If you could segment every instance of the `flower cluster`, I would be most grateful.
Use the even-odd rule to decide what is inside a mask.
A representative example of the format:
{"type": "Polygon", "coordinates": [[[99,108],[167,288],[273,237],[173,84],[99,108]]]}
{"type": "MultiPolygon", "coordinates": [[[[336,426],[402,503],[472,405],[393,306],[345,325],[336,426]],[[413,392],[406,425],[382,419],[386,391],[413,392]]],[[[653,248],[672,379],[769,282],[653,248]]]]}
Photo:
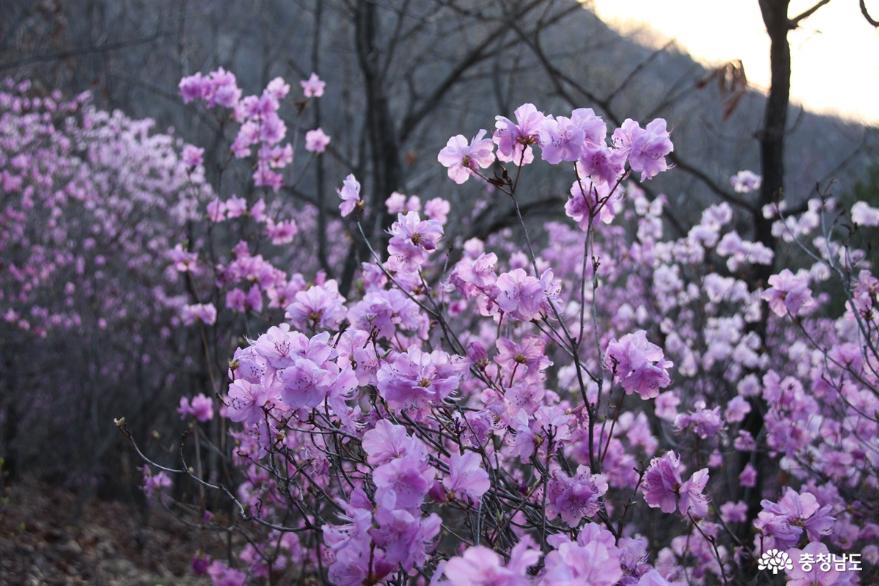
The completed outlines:
{"type": "MultiPolygon", "coordinates": [[[[453,136],[437,157],[458,186],[475,177],[511,206],[518,230],[458,239],[456,225],[472,218],[443,200],[389,193],[382,209],[372,210],[354,174],[339,173],[339,210],[349,234],[363,236],[359,267],[349,284],[320,270],[290,275],[243,237],[228,257],[200,253],[195,245],[168,249],[169,269],[200,293],[210,283],[238,320],[230,320],[202,294],[190,299],[183,316],[202,332],[233,330],[227,376],[212,389],[222,398],[217,411],[232,435],[210,445],[235,475],[213,483],[181,467],[202,488],[218,488],[250,530],[227,562],[213,561],[206,571],[216,584],[305,577],[341,584],[568,584],[653,586],[719,583],[751,573],[767,548],[852,549],[875,541],[876,486],[879,286],[865,255],[840,241],[817,217],[832,204],[823,201],[795,218],[770,213],[774,233],[813,238],[805,266],[778,267],[782,256],[764,242],[751,242],[738,233],[730,205],[709,206],[691,228],[667,238],[662,218],[667,198],[651,198],[636,185],[668,170],[673,147],[665,121],[626,122],[612,131],[592,109],[578,108],[566,116],[546,115],[527,103],[509,117],[497,116],[495,133],[453,136]],[[541,161],[566,175],[569,195],[536,239],[518,213],[524,200],[519,176],[541,161]],[[840,316],[828,293],[831,278],[841,278],[845,299],[840,316]],[[370,237],[368,225],[386,212],[392,216],[383,235],[370,237]],[[276,309],[255,332],[249,316],[276,309]]],[[[275,204],[229,196],[206,211],[211,228],[242,221],[261,226],[275,204]]],[[[279,115],[285,84],[273,81],[260,98],[239,98],[234,108],[242,127],[279,115]]],[[[180,415],[203,423],[214,416],[203,395],[181,400],[180,415]]],[[[325,88],[316,76],[302,83],[306,98],[320,97],[325,88]]],[[[753,189],[758,180],[742,173],[732,182],[738,192],[753,189]]],[[[248,143],[261,149],[284,140],[277,132],[248,143]]],[[[307,148],[317,153],[326,140],[314,133],[307,148]]],[[[866,227],[871,211],[860,204],[856,216],[866,227]]],[[[205,528],[225,530],[218,522],[199,520],[205,528]]],[[[193,93],[211,104],[212,89],[193,93]]],[[[210,439],[192,422],[201,443],[210,439]]]]}

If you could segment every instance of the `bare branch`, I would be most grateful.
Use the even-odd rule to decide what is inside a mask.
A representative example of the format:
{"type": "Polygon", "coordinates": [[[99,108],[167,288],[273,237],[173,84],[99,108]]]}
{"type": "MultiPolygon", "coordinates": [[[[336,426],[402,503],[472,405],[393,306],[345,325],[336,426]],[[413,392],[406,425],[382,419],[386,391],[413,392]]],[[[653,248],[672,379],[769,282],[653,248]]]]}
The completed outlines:
{"type": "MultiPolygon", "coordinates": [[[[796,29],[800,22],[804,20],[813,14],[822,7],[830,2],[832,0],[821,0],[813,6],[790,20],[788,25],[790,29],[796,29]]],[[[863,7],[863,0],[860,1],[863,7]]]]}
{"type": "Polygon", "coordinates": [[[874,19],[870,14],[866,6],[865,0],[859,0],[860,8],[862,14],[869,24],[875,27],[879,27],[879,20],[874,19]]]}
{"type": "Polygon", "coordinates": [[[0,71],[38,63],[55,61],[84,55],[109,52],[141,45],[150,44],[162,38],[171,36],[171,32],[158,32],[150,36],[138,39],[90,46],[72,48],[57,52],[32,55],[8,62],[0,64],[0,71]]]}

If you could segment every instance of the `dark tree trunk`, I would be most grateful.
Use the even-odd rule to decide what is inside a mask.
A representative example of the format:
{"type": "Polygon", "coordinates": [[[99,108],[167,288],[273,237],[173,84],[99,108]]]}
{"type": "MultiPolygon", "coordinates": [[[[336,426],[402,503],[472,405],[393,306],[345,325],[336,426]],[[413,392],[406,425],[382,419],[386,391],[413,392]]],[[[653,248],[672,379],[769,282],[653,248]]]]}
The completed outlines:
{"type": "MultiPolygon", "coordinates": [[[[380,52],[375,42],[379,35],[376,2],[358,2],[355,11],[355,31],[358,60],[364,79],[364,87],[366,94],[366,122],[372,170],[372,178],[366,213],[363,224],[366,235],[380,250],[387,241],[382,232],[390,223],[391,218],[384,205],[385,200],[391,192],[401,187],[402,171],[397,133],[385,89],[385,81],[381,73],[379,56],[380,52]]],[[[368,251],[365,246],[353,247],[345,267],[340,287],[343,294],[349,290],[357,264],[357,255],[362,259],[368,258],[368,251]]]]}
{"type": "MultiPolygon", "coordinates": [[[[318,260],[321,267],[328,275],[333,276],[327,254],[327,208],[325,200],[325,166],[324,157],[316,157],[316,196],[318,204],[318,260]]],[[[320,71],[321,37],[323,10],[323,0],[315,0],[314,9],[314,38],[312,48],[312,71],[320,71]]],[[[313,100],[314,116],[314,128],[321,128],[321,100],[313,100]]]]}
{"type": "MultiPolygon", "coordinates": [[[[753,214],[754,239],[772,250],[776,251],[776,240],[771,231],[773,220],[764,217],[762,211],[763,206],[784,200],[784,149],[790,90],[791,54],[787,35],[791,27],[788,16],[789,0],[759,0],[763,20],[771,42],[770,53],[771,81],[765,109],[763,126],[758,135],[760,145],[762,182],[758,204],[753,214]]],[[[752,463],[758,473],[755,487],[748,490],[742,489],[740,494],[748,506],[748,524],[749,530],[760,511],[764,479],[772,470],[770,463],[765,453],[758,450],[752,463]]],[[[764,426],[763,414],[766,409],[765,401],[758,397],[751,400],[752,409],[742,426],[757,440],[764,426]]],[[[755,265],[751,278],[751,286],[764,287],[775,268],[771,265],[755,265]]],[[[763,317],[753,328],[759,334],[764,351],[766,343],[768,308],[764,304],[763,317]]],[[[745,458],[741,463],[740,471],[749,460],[745,458]]]]}
{"type": "MultiPolygon", "coordinates": [[[[765,25],[771,41],[770,55],[771,75],[771,82],[765,110],[763,127],[759,134],[761,153],[762,186],[760,192],[760,207],[784,199],[784,148],[788,107],[789,103],[791,64],[790,48],[787,36],[790,29],[788,14],[789,0],[759,0],[765,25]]],[[[755,212],[755,239],[774,250],[775,240],[771,233],[771,221],[764,218],[760,209],[755,212]]],[[[764,267],[762,277],[767,277],[772,272],[772,267],[764,267]]]]}
{"type": "Polygon", "coordinates": [[[0,487],[5,479],[11,481],[15,480],[17,476],[18,459],[17,455],[16,444],[18,433],[18,414],[16,402],[18,392],[15,366],[9,353],[6,353],[6,360],[4,360],[4,370],[6,402],[4,418],[3,443],[5,447],[5,454],[3,454],[3,463],[0,467],[0,487]]]}

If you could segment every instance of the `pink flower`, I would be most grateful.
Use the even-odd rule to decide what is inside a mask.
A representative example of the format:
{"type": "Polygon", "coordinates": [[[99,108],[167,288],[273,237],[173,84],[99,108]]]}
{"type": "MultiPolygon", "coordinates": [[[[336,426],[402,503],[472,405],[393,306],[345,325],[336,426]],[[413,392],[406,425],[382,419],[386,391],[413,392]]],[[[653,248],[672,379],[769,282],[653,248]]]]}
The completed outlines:
{"type": "Polygon", "coordinates": [[[203,422],[210,421],[213,417],[213,402],[211,398],[201,393],[199,393],[192,398],[191,405],[191,413],[198,421],[203,422]]]}
{"type": "Polygon", "coordinates": [[[193,397],[191,403],[188,397],[180,397],[180,405],[177,410],[181,417],[191,416],[202,422],[209,421],[214,418],[214,402],[202,392],[193,397]]]}
{"type": "Polygon", "coordinates": [[[154,474],[149,466],[145,465],[142,469],[143,473],[143,490],[147,497],[151,498],[172,486],[172,481],[165,471],[160,471],[154,474]]]}
{"type": "Polygon", "coordinates": [[[400,214],[391,227],[390,232],[391,236],[388,246],[388,253],[397,257],[405,263],[418,266],[425,262],[429,254],[435,250],[443,234],[442,224],[434,220],[422,220],[417,212],[412,211],[404,215],[400,214]]]}
{"type": "Polygon", "coordinates": [[[290,88],[289,84],[281,77],[276,77],[269,82],[264,91],[264,94],[273,98],[274,100],[279,101],[286,97],[289,92],[290,88]]]}
{"type": "Polygon", "coordinates": [[[582,584],[592,586],[615,586],[623,576],[618,549],[612,544],[597,540],[582,544],[578,542],[563,541],[545,557],[545,571],[539,586],[552,586],[558,584],[582,584]]]}
{"type": "Polygon", "coordinates": [[[627,393],[637,392],[643,399],[655,398],[659,393],[659,389],[669,386],[671,381],[668,370],[674,364],[665,359],[661,348],[649,342],[643,330],[639,330],[631,334],[627,334],[618,340],[613,340],[608,344],[605,360],[606,367],[615,373],[615,378],[627,393]]]}
{"type": "Polygon", "coordinates": [[[674,391],[666,391],[657,395],[654,406],[656,415],[662,419],[673,421],[677,415],[677,407],[680,403],[680,399],[674,391]]]}
{"type": "Polygon", "coordinates": [[[179,405],[177,409],[177,413],[184,419],[191,414],[191,408],[189,398],[184,396],[179,399],[179,405]]]}
{"type": "Polygon", "coordinates": [[[482,459],[476,452],[468,451],[463,454],[453,452],[449,461],[449,473],[444,480],[443,484],[447,490],[456,495],[471,499],[477,502],[490,487],[489,474],[481,467],[482,459]]]}
{"type": "Polygon", "coordinates": [[[278,378],[280,382],[280,397],[289,407],[311,409],[317,406],[329,396],[339,374],[339,369],[332,364],[319,364],[309,358],[297,357],[292,365],[278,372],[278,378]]]}
{"type": "Polygon", "coordinates": [[[805,529],[810,541],[818,541],[824,536],[831,533],[835,519],[831,514],[831,505],[821,506],[815,496],[809,492],[798,493],[790,487],[786,487],[783,496],[777,503],[767,500],[761,501],[762,509],[754,526],[765,535],[772,538],[775,548],[787,549],[796,545],[805,529]]]}
{"type": "Polygon", "coordinates": [[[308,338],[299,332],[290,332],[290,324],[282,324],[278,326],[272,326],[253,343],[252,348],[256,354],[266,361],[266,365],[276,370],[282,369],[292,365],[295,358],[308,344],[308,338]]]}
{"type": "Polygon", "coordinates": [[[851,207],[851,214],[852,222],[857,225],[870,226],[879,226],[879,208],[869,206],[866,202],[858,201],[851,207]]]}
{"type": "Polygon", "coordinates": [[[707,500],[704,494],[704,489],[709,478],[707,468],[696,471],[686,482],[682,482],[680,461],[678,456],[673,452],[668,452],[663,456],[652,459],[649,467],[645,473],[642,486],[645,501],[652,508],[658,508],[667,513],[673,513],[676,509],[683,515],[691,514],[697,517],[703,517],[707,512],[707,500]]]}
{"type": "Polygon", "coordinates": [[[428,549],[433,549],[435,537],[439,534],[442,523],[438,515],[432,514],[422,518],[417,511],[412,512],[398,508],[396,502],[389,507],[394,498],[385,497],[384,502],[380,502],[374,516],[374,527],[368,531],[374,542],[384,552],[380,565],[399,566],[408,571],[417,566],[422,566],[427,559],[428,549]]]}
{"type": "Polygon", "coordinates": [[[179,90],[184,103],[189,103],[198,99],[204,99],[210,90],[210,82],[200,72],[196,74],[182,78],[179,84],[179,90]]]}
{"type": "Polygon", "coordinates": [[[298,232],[298,227],[294,220],[288,220],[277,222],[269,218],[266,224],[266,234],[271,240],[274,245],[281,245],[291,243],[298,232]]]}
{"type": "Polygon", "coordinates": [[[762,177],[748,170],[742,170],[730,178],[730,183],[736,193],[748,193],[760,189],[762,182],[762,177]]]}
{"type": "Polygon", "coordinates": [[[355,209],[363,209],[363,203],[360,194],[360,184],[353,174],[349,174],[345,179],[342,186],[337,192],[342,201],[339,208],[342,217],[346,217],[352,213],[355,209]]]}
{"type": "Polygon", "coordinates": [[[406,195],[398,192],[393,192],[385,201],[386,208],[390,214],[398,214],[406,210],[406,195]]]}
{"type": "Polygon", "coordinates": [[[184,78],[180,81],[179,88],[184,103],[188,103],[194,100],[205,100],[211,108],[218,105],[225,108],[235,108],[241,96],[241,91],[237,86],[236,78],[233,74],[221,68],[212,72],[206,77],[199,73],[184,78]]]}
{"type": "Polygon", "coordinates": [[[168,252],[168,257],[174,265],[174,268],[179,272],[196,272],[198,265],[198,257],[197,253],[183,249],[182,245],[179,244],[173,249],[168,252]]]}
{"type": "Polygon", "coordinates": [[[198,321],[207,325],[213,325],[216,321],[217,313],[213,304],[199,304],[187,305],[183,307],[181,316],[182,320],[185,325],[191,325],[198,321]]]}
{"type": "Polygon", "coordinates": [[[451,208],[450,204],[447,200],[440,198],[432,198],[425,203],[424,210],[425,215],[430,219],[436,221],[441,224],[445,224],[451,208]]]}
{"type": "Polygon", "coordinates": [[[259,128],[259,136],[261,141],[267,145],[274,145],[280,142],[286,135],[287,129],[286,125],[277,114],[272,113],[262,118],[259,128]]]}
{"type": "Polygon", "coordinates": [[[372,332],[380,338],[391,340],[398,332],[415,331],[420,331],[424,325],[423,317],[417,304],[398,289],[380,290],[369,291],[361,301],[353,305],[349,311],[348,319],[354,326],[368,332],[372,332]]]}
{"type": "Polygon", "coordinates": [[[525,535],[511,551],[509,563],[505,566],[501,557],[495,551],[483,546],[471,546],[462,555],[451,558],[444,566],[443,573],[450,586],[527,586],[533,583],[526,571],[539,561],[540,554],[531,538],[525,535]]]}
{"type": "Polygon", "coordinates": [[[802,549],[794,548],[787,552],[794,563],[792,569],[787,571],[788,580],[786,586],[833,586],[839,584],[839,573],[832,564],[829,570],[822,569],[819,557],[831,560],[832,558],[826,545],[817,541],[812,541],[802,549]],[[807,563],[804,558],[812,561],[807,563]]]}
{"type": "Polygon", "coordinates": [[[608,148],[603,142],[599,145],[592,145],[588,143],[584,148],[578,161],[579,166],[583,172],[583,176],[588,176],[595,182],[613,188],[624,172],[626,159],[626,152],[608,148]]]}
{"type": "Polygon", "coordinates": [[[678,509],[682,514],[691,514],[696,517],[703,517],[708,513],[707,499],[704,493],[705,488],[709,479],[709,473],[707,468],[703,468],[693,473],[689,479],[682,484],[679,492],[678,509]]]}
{"type": "Polygon", "coordinates": [[[189,167],[194,168],[202,165],[203,161],[204,149],[196,147],[192,145],[185,145],[181,156],[184,163],[189,167]]]}
{"type": "Polygon", "coordinates": [[[745,417],[751,410],[750,403],[744,397],[736,396],[728,403],[723,417],[729,422],[734,423],[743,421],[745,417]]]}
{"type": "Polygon", "coordinates": [[[178,412],[183,417],[192,416],[197,420],[201,422],[210,421],[213,417],[213,401],[203,393],[199,393],[193,397],[191,401],[186,397],[181,397],[178,412]]]}
{"type": "Polygon", "coordinates": [[[499,338],[497,342],[498,354],[496,360],[497,364],[503,368],[505,372],[509,372],[509,381],[514,379],[513,373],[516,372],[523,377],[537,375],[553,363],[545,355],[545,341],[541,338],[530,336],[524,336],[517,341],[507,338],[499,338]]]}
{"type": "Polygon", "coordinates": [[[389,361],[381,366],[377,374],[379,392],[392,408],[403,408],[440,402],[458,388],[462,372],[467,366],[461,357],[451,356],[440,350],[436,350],[430,353],[424,352],[412,345],[405,353],[395,353],[389,361]]]}
{"type": "Polygon", "coordinates": [[[517,165],[521,164],[525,165],[533,162],[532,145],[539,144],[539,134],[541,126],[546,117],[533,104],[527,103],[518,107],[514,112],[516,123],[503,116],[496,116],[496,130],[493,136],[493,141],[498,145],[497,158],[503,162],[512,162],[517,165]]]}
{"type": "Polygon", "coordinates": [[[235,288],[227,292],[226,297],[226,306],[233,311],[240,313],[244,313],[246,309],[245,307],[246,295],[244,291],[239,288],[235,288]]]}
{"type": "Polygon", "coordinates": [[[741,500],[736,502],[727,502],[720,506],[721,518],[727,523],[741,523],[747,521],[747,504],[741,500]]]}
{"type": "Polygon", "coordinates": [[[614,131],[613,138],[616,147],[627,154],[628,160],[632,170],[639,172],[642,180],[647,180],[668,169],[668,165],[665,157],[674,150],[664,119],[658,118],[649,123],[643,130],[638,123],[630,119],[626,119],[621,127],[614,131]]]}
{"type": "Polygon", "coordinates": [[[486,130],[480,130],[470,142],[462,135],[457,135],[449,139],[446,146],[439,153],[438,160],[442,165],[448,168],[448,177],[458,184],[463,184],[474,173],[480,168],[487,168],[494,162],[495,156],[493,152],[494,145],[491,139],[485,139],[486,130]]]}
{"type": "Polygon", "coordinates": [[[247,577],[245,573],[239,570],[229,567],[218,560],[214,560],[208,567],[206,571],[211,580],[213,586],[245,586],[247,581],[247,577]]]}
{"type": "Polygon", "coordinates": [[[518,268],[497,277],[496,286],[498,290],[496,302],[500,309],[510,316],[525,321],[529,321],[538,317],[543,309],[546,302],[545,284],[536,278],[527,274],[524,269],[518,268]]]}
{"type": "Polygon", "coordinates": [[[247,211],[247,201],[242,197],[232,195],[225,203],[227,217],[231,219],[243,216],[247,211]]]}
{"type": "Polygon", "coordinates": [[[676,586],[678,583],[673,583],[664,578],[660,572],[655,569],[652,569],[641,576],[636,586],[676,586]]]}
{"type": "Polygon", "coordinates": [[[227,108],[234,108],[238,102],[241,96],[241,91],[237,86],[235,75],[220,68],[210,74],[211,89],[207,97],[209,105],[217,105],[227,108]]]}
{"type": "Polygon", "coordinates": [[[555,117],[547,117],[543,123],[540,132],[540,141],[543,159],[550,164],[557,164],[563,161],[574,162],[580,158],[587,144],[596,146],[604,143],[606,132],[606,125],[591,109],[579,108],[573,111],[570,118],[561,116],[555,117]]]}
{"type": "Polygon", "coordinates": [[[319,153],[323,153],[331,140],[329,136],[325,134],[321,127],[307,132],[306,131],[305,140],[305,149],[310,152],[319,153]]]}
{"type": "Polygon", "coordinates": [[[723,420],[721,419],[719,407],[709,409],[704,407],[704,402],[696,401],[694,410],[688,413],[678,415],[675,419],[675,426],[678,431],[689,429],[693,431],[697,436],[704,440],[717,434],[723,428],[723,420]]]}
{"type": "Polygon", "coordinates": [[[591,518],[598,512],[600,504],[599,499],[607,492],[608,484],[604,476],[599,474],[591,475],[587,466],[579,466],[574,477],[570,476],[559,470],[548,483],[547,492],[548,497],[547,516],[552,520],[559,515],[565,523],[572,527],[576,527],[583,518],[591,518]]]}
{"type": "Polygon", "coordinates": [[[742,486],[747,487],[752,487],[756,486],[756,482],[758,474],[756,469],[749,463],[747,463],[739,475],[739,482],[742,486]]]}
{"type": "Polygon", "coordinates": [[[436,471],[421,458],[413,456],[397,458],[380,466],[373,471],[372,477],[377,489],[377,499],[381,501],[381,493],[393,492],[394,500],[394,506],[403,509],[417,509],[422,503],[432,485],[436,471]]]}
{"type": "Polygon", "coordinates": [[[260,383],[267,372],[268,366],[266,359],[259,355],[253,346],[249,346],[246,348],[237,348],[230,363],[229,378],[235,380],[241,378],[253,383],[260,383]]]}
{"type": "Polygon", "coordinates": [[[286,317],[295,327],[304,328],[330,330],[335,330],[346,317],[345,300],[338,292],[338,286],[335,280],[330,280],[321,285],[316,285],[295,295],[294,300],[286,309],[286,317]]]}
{"type": "Polygon", "coordinates": [[[308,79],[300,81],[300,84],[303,90],[304,96],[308,98],[312,97],[319,98],[323,96],[325,89],[326,83],[319,78],[316,73],[311,73],[308,79]]]}
{"type": "Polygon", "coordinates": [[[261,421],[264,416],[263,407],[271,396],[261,385],[251,383],[243,379],[239,379],[231,382],[227,395],[227,404],[223,411],[224,415],[232,421],[252,424],[261,421]]]}
{"type": "Polygon", "coordinates": [[[760,296],[767,302],[770,308],[778,317],[783,317],[789,313],[792,317],[799,315],[804,311],[811,308],[814,304],[808,284],[808,276],[804,274],[795,275],[787,268],[778,273],[769,277],[770,288],[760,296]]]}
{"type": "Polygon", "coordinates": [[[233,311],[241,313],[248,311],[258,312],[262,310],[262,292],[257,284],[253,284],[246,293],[240,289],[233,289],[226,294],[226,306],[233,311]]]}
{"type": "Polygon", "coordinates": [[[678,457],[672,451],[660,458],[654,458],[645,474],[642,486],[645,500],[651,508],[660,508],[663,512],[672,513],[677,509],[677,498],[682,482],[678,457]]]}
{"type": "Polygon", "coordinates": [[[226,219],[226,204],[218,198],[215,198],[207,204],[206,211],[207,211],[209,220],[216,223],[226,219]]]}
{"type": "Polygon", "coordinates": [[[374,428],[364,433],[361,445],[367,456],[367,462],[373,466],[379,466],[398,458],[413,457],[417,459],[425,459],[427,455],[426,448],[421,440],[410,436],[404,426],[396,425],[385,419],[377,421],[374,428]]]}
{"type": "Polygon", "coordinates": [[[585,177],[573,182],[570,191],[570,197],[566,203],[565,208],[566,215],[577,223],[582,230],[587,230],[592,222],[596,219],[608,225],[615,218],[617,201],[620,194],[611,192],[612,187],[604,183],[596,183],[585,177]]]}

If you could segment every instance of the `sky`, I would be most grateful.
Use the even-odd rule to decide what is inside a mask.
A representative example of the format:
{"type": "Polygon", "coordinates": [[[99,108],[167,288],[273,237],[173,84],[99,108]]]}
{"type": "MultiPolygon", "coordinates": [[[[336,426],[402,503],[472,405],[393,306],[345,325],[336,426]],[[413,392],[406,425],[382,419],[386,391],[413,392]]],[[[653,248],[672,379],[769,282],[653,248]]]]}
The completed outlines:
{"type": "MultiPolygon", "coordinates": [[[[798,29],[789,34],[792,56],[791,99],[812,111],[837,115],[859,122],[879,125],[879,30],[869,25],[860,13],[857,0],[833,0],[802,22],[798,29]]],[[[650,42],[660,44],[673,38],[681,48],[706,65],[717,65],[737,59],[742,60],[750,86],[765,91],[769,84],[769,40],[764,27],[757,0],[588,0],[601,18],[622,32],[650,30],[650,42]]],[[[815,4],[816,0],[791,0],[790,16],[794,16],[815,4]]],[[[879,0],[866,0],[875,18],[879,16],[879,0]]]]}

